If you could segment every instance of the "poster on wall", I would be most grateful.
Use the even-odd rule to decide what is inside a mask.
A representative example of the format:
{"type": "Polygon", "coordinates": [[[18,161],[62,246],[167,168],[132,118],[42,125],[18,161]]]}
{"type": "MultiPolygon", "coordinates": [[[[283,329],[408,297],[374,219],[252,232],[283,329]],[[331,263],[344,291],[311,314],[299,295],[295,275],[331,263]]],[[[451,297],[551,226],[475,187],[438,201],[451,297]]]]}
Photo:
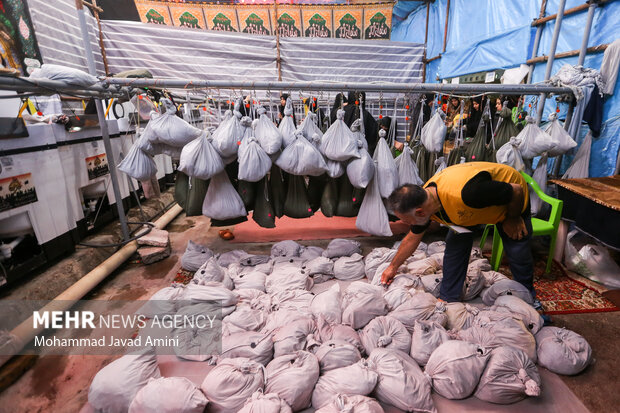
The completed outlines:
{"type": "Polygon", "coordinates": [[[272,31],[270,13],[270,9],[267,7],[254,6],[250,7],[238,7],[237,10],[242,33],[262,35],[271,35],[272,31]]]}
{"type": "Polygon", "coordinates": [[[105,175],[109,173],[109,168],[106,155],[105,153],[100,154],[85,158],[88,174],[89,181],[91,180],[105,175]]]}
{"type": "Polygon", "coordinates": [[[299,7],[285,6],[278,6],[277,10],[278,14],[276,21],[276,25],[280,37],[302,37],[301,10],[299,7]]]}
{"type": "Polygon", "coordinates": [[[332,37],[332,33],[333,29],[332,24],[332,12],[331,8],[321,7],[304,7],[302,10],[303,20],[304,36],[309,37],[328,38],[332,37]]]}
{"type": "Polygon", "coordinates": [[[377,39],[389,39],[390,37],[391,30],[392,8],[387,6],[386,7],[376,8],[365,8],[364,13],[364,38],[368,40],[377,39]]]}
{"type": "Polygon", "coordinates": [[[227,6],[205,6],[203,9],[207,23],[207,27],[209,30],[233,32],[239,32],[239,26],[235,7],[227,6]]]}
{"type": "Polygon", "coordinates": [[[205,29],[206,27],[202,9],[201,7],[189,4],[185,5],[170,5],[169,8],[173,23],[175,26],[195,29],[205,29]]]}
{"type": "Polygon", "coordinates": [[[32,23],[26,2],[19,0],[0,0],[0,54],[2,66],[8,69],[20,70],[24,74],[29,74],[35,68],[40,67],[41,59],[32,23]]]}
{"type": "Polygon", "coordinates": [[[334,38],[353,39],[362,39],[363,9],[363,7],[335,7],[333,11],[334,21],[334,38]]]}
{"type": "Polygon", "coordinates": [[[6,211],[12,209],[38,201],[35,187],[30,173],[0,179],[0,212],[6,211]]]}
{"type": "Polygon", "coordinates": [[[168,6],[164,4],[158,4],[154,2],[141,2],[137,1],[135,2],[141,21],[144,23],[148,23],[164,25],[172,25],[168,8],[168,6]]]}

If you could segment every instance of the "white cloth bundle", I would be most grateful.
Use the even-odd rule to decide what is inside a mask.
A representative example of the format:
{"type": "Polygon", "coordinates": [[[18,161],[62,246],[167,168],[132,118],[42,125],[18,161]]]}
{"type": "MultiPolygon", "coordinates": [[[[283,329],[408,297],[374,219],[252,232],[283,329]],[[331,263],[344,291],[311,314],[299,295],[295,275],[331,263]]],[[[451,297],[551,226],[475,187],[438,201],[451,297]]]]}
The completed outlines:
{"type": "Polygon", "coordinates": [[[585,178],[589,177],[589,171],[592,140],[592,135],[590,130],[588,132],[571,163],[571,164],[562,177],[562,179],[570,179],[585,178]]]}
{"type": "Polygon", "coordinates": [[[550,135],[543,131],[537,126],[533,117],[527,115],[526,120],[527,124],[521,132],[516,136],[520,141],[519,149],[524,160],[525,159],[531,159],[537,156],[541,155],[545,152],[550,152],[555,148],[556,144],[554,140],[550,135]]]}
{"type": "Polygon", "coordinates": [[[344,110],[338,110],[337,115],[337,119],[326,132],[321,139],[320,149],[323,154],[328,158],[335,161],[345,161],[354,158],[360,158],[357,143],[357,139],[344,122],[344,110]]]}
{"type": "Polygon", "coordinates": [[[239,168],[238,169],[238,179],[250,182],[259,182],[269,172],[272,166],[272,162],[270,157],[256,137],[250,137],[243,140],[239,148],[238,153],[239,168]]]}
{"type": "Polygon", "coordinates": [[[517,137],[511,137],[509,142],[504,145],[497,150],[496,156],[497,162],[503,164],[511,166],[519,171],[525,170],[525,165],[520,151],[519,149],[521,142],[517,137]]]}
{"type": "MultiPolygon", "coordinates": [[[[543,154],[540,158],[532,176],[543,192],[545,192],[547,187],[547,162],[548,158],[547,154],[543,154]]],[[[535,216],[539,214],[543,203],[542,199],[532,190],[530,192],[530,196],[531,214],[535,216]]]]}
{"type": "Polygon", "coordinates": [[[240,358],[222,360],[213,370],[208,373],[200,387],[210,402],[208,406],[210,412],[219,413],[237,412],[242,408],[244,404],[252,395],[255,391],[263,389],[265,381],[264,368],[259,364],[248,359],[240,358]]]}
{"type": "Polygon", "coordinates": [[[203,413],[207,405],[208,401],[202,392],[196,385],[186,378],[182,377],[150,378],[148,383],[138,392],[129,407],[129,413],[139,413],[151,411],[156,411],[162,413],[203,413]]]}
{"type": "Polygon", "coordinates": [[[243,201],[229,180],[226,172],[221,172],[213,177],[210,182],[202,207],[202,213],[206,216],[215,219],[224,220],[248,215],[247,214],[243,201]]]}
{"type": "Polygon", "coordinates": [[[327,173],[329,177],[334,178],[338,178],[344,174],[346,170],[345,167],[344,162],[334,161],[330,159],[326,159],[327,169],[327,173]]]}
{"type": "Polygon", "coordinates": [[[182,150],[178,169],[189,176],[204,180],[208,180],[224,170],[225,165],[221,157],[211,143],[211,138],[207,132],[203,132],[200,137],[185,145],[182,150]]]}
{"type": "Polygon", "coordinates": [[[240,124],[241,114],[235,110],[234,114],[229,110],[225,112],[224,119],[213,133],[212,138],[212,142],[215,148],[223,158],[227,159],[236,155],[241,141],[243,137],[243,129],[240,124]]]}
{"type": "Polygon", "coordinates": [[[388,198],[391,194],[399,185],[399,176],[398,169],[387,142],[383,138],[379,138],[373,158],[376,162],[376,171],[375,176],[378,181],[380,193],[382,198],[388,198]]]}
{"type": "Polygon", "coordinates": [[[352,123],[350,128],[351,130],[354,134],[357,139],[358,143],[358,147],[359,146],[359,142],[361,142],[364,149],[368,150],[368,143],[366,139],[364,134],[362,133],[360,129],[361,129],[362,120],[358,118],[352,123]]]}
{"type": "Polygon", "coordinates": [[[35,69],[29,77],[33,79],[46,79],[64,82],[68,84],[77,86],[88,87],[98,82],[97,77],[91,75],[81,70],[59,65],[45,63],[39,69],[35,69]]]}
{"type": "Polygon", "coordinates": [[[284,112],[284,116],[281,120],[278,128],[283,138],[283,146],[286,147],[293,143],[295,139],[296,126],[292,117],[293,113],[292,101],[288,98],[285,104],[284,112]]]}
{"type": "Polygon", "coordinates": [[[381,196],[377,174],[370,182],[358,214],[356,221],[356,227],[362,231],[378,236],[391,236],[392,232],[389,223],[389,217],[381,196]]]}
{"type": "Polygon", "coordinates": [[[424,183],[419,175],[419,170],[412,157],[413,153],[412,149],[407,145],[403,148],[403,152],[394,160],[397,166],[399,177],[399,185],[412,184],[417,185],[421,185],[424,183]]]}
{"type": "Polygon", "coordinates": [[[316,134],[322,139],[323,134],[319,127],[318,127],[316,123],[317,119],[317,115],[314,113],[309,111],[304,119],[301,123],[298,128],[309,141],[313,140],[313,135],[316,134]]]}
{"type": "Polygon", "coordinates": [[[368,153],[367,148],[364,148],[362,142],[366,142],[363,137],[358,140],[358,145],[360,158],[354,159],[349,162],[346,168],[347,175],[352,185],[357,188],[366,188],[375,174],[375,164],[370,154],[368,153]]]}
{"type": "Polygon", "coordinates": [[[447,128],[444,122],[444,115],[441,110],[437,110],[435,114],[431,118],[422,128],[421,135],[421,142],[429,152],[433,152],[438,153],[443,152],[443,146],[447,128]]]}
{"type": "Polygon", "coordinates": [[[550,135],[555,145],[555,146],[548,151],[548,156],[552,157],[560,155],[577,146],[577,144],[560,123],[555,112],[549,115],[549,123],[545,129],[545,132],[550,135]]]}
{"type": "Polygon", "coordinates": [[[254,135],[262,148],[269,156],[279,151],[282,146],[282,135],[280,131],[267,116],[265,108],[261,107],[256,111],[259,117],[254,128],[254,135]]]}
{"type": "Polygon", "coordinates": [[[157,172],[157,168],[154,159],[140,149],[139,148],[140,139],[133,144],[125,158],[119,163],[118,168],[121,171],[125,173],[129,176],[139,181],[146,181],[151,179],[151,177],[155,176],[157,172]]]}
{"type": "Polygon", "coordinates": [[[163,98],[162,103],[166,110],[166,112],[149,122],[152,131],[155,138],[155,143],[159,143],[180,148],[184,146],[201,135],[201,131],[176,115],[176,108],[172,102],[167,98],[163,98]]]}
{"type": "Polygon", "coordinates": [[[294,175],[305,176],[303,175],[319,176],[327,171],[327,165],[321,154],[314,145],[307,140],[299,130],[295,134],[295,141],[286,147],[282,153],[276,161],[276,165],[286,172],[294,175]]]}

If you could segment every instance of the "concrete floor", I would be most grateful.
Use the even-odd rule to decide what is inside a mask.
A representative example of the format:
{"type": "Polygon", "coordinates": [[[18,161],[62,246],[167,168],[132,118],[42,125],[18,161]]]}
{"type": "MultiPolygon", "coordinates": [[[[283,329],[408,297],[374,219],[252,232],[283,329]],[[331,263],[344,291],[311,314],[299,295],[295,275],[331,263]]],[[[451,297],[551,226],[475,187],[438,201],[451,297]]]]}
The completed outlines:
{"type": "MultiPolygon", "coordinates": [[[[78,412],[86,403],[88,390],[91,380],[100,369],[115,358],[111,356],[45,356],[38,359],[33,367],[20,378],[17,382],[0,394],[0,412],[78,412]]],[[[189,239],[208,246],[219,253],[235,249],[243,249],[252,253],[268,253],[272,247],[270,243],[250,244],[237,244],[224,241],[219,238],[216,228],[210,228],[209,220],[204,217],[187,217],[183,213],[166,228],[170,233],[172,252],[170,257],[158,263],[146,266],[132,262],[128,262],[103,282],[86,299],[125,300],[145,299],[161,288],[169,285],[174,278],[180,265],[179,260],[189,239]]],[[[620,312],[553,316],[555,325],[569,328],[583,335],[591,344],[596,362],[580,375],[573,377],[561,377],[566,384],[591,412],[620,412],[619,367],[620,312]]],[[[380,246],[391,246],[398,237],[386,238],[359,238],[365,254],[373,248],[380,246]]],[[[72,256],[43,273],[42,277],[59,277],[66,265],[77,265],[72,256]]],[[[36,283],[36,298],[51,299],[60,292],[57,283],[46,289],[36,283]]],[[[10,291],[5,297],[15,298],[31,296],[27,285],[10,291]]],[[[326,246],[330,240],[302,241],[306,245],[326,246]]],[[[425,241],[431,242],[443,238],[441,233],[427,234],[425,241]]],[[[90,269],[84,264],[78,268],[84,274],[90,269]]],[[[97,259],[89,263],[94,267],[97,259]]]]}

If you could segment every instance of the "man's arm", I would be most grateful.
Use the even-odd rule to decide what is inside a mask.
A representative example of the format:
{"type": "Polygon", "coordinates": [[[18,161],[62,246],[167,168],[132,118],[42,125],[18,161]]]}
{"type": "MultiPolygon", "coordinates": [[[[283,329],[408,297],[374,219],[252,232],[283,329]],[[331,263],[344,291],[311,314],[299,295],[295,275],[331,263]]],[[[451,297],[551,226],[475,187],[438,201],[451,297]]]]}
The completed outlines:
{"type": "Polygon", "coordinates": [[[512,239],[519,240],[528,235],[528,232],[522,217],[521,216],[524,200],[524,192],[521,185],[511,183],[512,189],[512,195],[510,201],[507,206],[507,214],[505,219],[502,223],[502,228],[506,234],[512,239]]]}
{"type": "Polygon", "coordinates": [[[424,232],[417,234],[409,232],[403,239],[392,261],[383,273],[381,279],[381,283],[389,285],[395,276],[399,267],[413,254],[421,242],[424,232]]]}

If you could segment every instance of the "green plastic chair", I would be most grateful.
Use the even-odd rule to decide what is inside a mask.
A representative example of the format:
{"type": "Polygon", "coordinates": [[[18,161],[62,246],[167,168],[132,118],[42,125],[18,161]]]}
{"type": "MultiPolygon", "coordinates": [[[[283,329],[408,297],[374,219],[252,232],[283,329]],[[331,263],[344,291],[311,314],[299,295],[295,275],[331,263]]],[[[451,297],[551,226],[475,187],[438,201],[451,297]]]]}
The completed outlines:
{"type": "MultiPolygon", "coordinates": [[[[552,197],[544,193],[534,179],[525,173],[521,172],[522,176],[537,195],[545,202],[551,205],[551,213],[548,221],[533,217],[531,218],[532,222],[533,236],[540,236],[547,235],[551,237],[551,242],[545,272],[549,273],[551,268],[556,242],[558,229],[561,217],[563,206],[563,201],[552,197]]],[[[498,270],[503,256],[503,242],[495,225],[490,224],[486,226],[481,240],[480,247],[482,249],[484,245],[489,231],[492,226],[494,230],[491,260],[491,265],[496,272],[498,270]]]]}

